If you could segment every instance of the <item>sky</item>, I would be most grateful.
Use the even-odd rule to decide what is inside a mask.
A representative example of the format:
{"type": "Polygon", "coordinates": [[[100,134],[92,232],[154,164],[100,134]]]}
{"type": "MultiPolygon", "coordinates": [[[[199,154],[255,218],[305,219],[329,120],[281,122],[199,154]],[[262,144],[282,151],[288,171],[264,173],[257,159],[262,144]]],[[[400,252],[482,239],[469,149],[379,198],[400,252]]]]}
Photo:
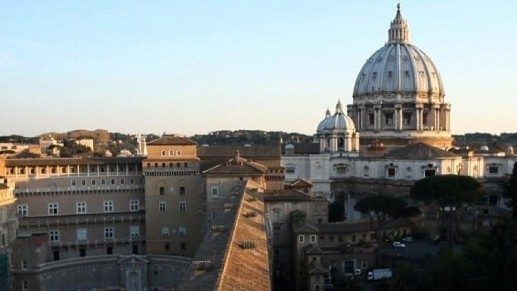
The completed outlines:
{"type": "MultiPolygon", "coordinates": [[[[126,133],[176,133],[188,135],[226,129],[278,130],[313,134],[327,107],[333,108],[339,98],[345,104],[352,103],[352,92],[357,74],[368,57],[385,44],[390,21],[395,17],[397,1],[377,0],[307,1],[302,0],[262,1],[189,0],[179,1],[89,1],[70,0],[22,1],[0,0],[0,135],[19,134],[30,136],[52,131],[64,132],[75,129],[104,129],[126,133]]],[[[409,21],[412,42],[431,57],[441,73],[446,92],[446,102],[452,103],[451,120],[453,133],[478,132],[517,132],[517,22],[515,1],[441,0],[428,1],[406,0],[401,3],[403,16],[409,21]]]]}

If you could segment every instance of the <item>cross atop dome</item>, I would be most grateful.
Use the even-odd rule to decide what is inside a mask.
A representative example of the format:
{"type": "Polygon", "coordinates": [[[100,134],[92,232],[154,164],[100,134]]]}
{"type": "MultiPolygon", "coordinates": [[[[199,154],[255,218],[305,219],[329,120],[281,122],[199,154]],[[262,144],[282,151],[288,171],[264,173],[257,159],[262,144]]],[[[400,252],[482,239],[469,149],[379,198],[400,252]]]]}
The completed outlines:
{"type": "Polygon", "coordinates": [[[391,23],[389,31],[389,42],[396,42],[409,43],[409,27],[406,20],[402,17],[400,10],[400,3],[398,3],[397,6],[397,11],[396,15],[394,19],[391,23]]]}

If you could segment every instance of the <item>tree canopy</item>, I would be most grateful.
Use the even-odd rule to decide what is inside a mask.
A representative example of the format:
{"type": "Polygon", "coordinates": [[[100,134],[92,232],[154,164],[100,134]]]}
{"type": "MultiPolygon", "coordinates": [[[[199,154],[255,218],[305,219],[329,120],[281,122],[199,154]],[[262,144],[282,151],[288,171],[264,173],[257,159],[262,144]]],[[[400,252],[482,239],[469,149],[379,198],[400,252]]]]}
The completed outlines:
{"type": "Polygon", "coordinates": [[[511,200],[510,206],[512,207],[512,211],[514,219],[515,218],[517,218],[517,161],[514,165],[513,169],[512,174],[509,180],[507,190],[507,195],[511,200]]]}
{"type": "Polygon", "coordinates": [[[372,215],[374,215],[380,225],[387,220],[408,217],[416,215],[419,213],[417,207],[408,207],[407,202],[400,198],[391,196],[383,195],[377,195],[375,196],[368,196],[360,199],[354,206],[355,210],[368,215],[373,219],[372,215]]]}
{"type": "Polygon", "coordinates": [[[439,175],[435,176],[427,177],[416,182],[412,187],[410,192],[413,199],[429,203],[436,203],[442,208],[447,206],[459,208],[465,204],[471,204],[480,200],[483,195],[483,188],[481,184],[472,177],[460,175],[439,175]]]}

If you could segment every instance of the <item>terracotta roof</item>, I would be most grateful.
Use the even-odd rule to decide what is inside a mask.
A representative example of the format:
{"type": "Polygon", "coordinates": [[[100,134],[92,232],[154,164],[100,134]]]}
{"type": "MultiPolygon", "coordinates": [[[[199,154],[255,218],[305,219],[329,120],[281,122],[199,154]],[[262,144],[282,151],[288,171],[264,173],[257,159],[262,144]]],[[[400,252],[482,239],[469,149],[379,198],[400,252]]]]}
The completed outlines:
{"type": "MultiPolygon", "coordinates": [[[[196,291],[203,290],[215,290],[217,285],[218,280],[224,266],[225,260],[225,251],[231,238],[232,233],[236,220],[236,208],[230,208],[222,212],[217,214],[213,223],[214,226],[223,226],[219,229],[209,228],[193,259],[194,263],[191,269],[192,276],[179,284],[178,290],[196,291]]],[[[241,198],[245,187],[244,183],[239,183],[229,191],[229,195],[223,198],[225,203],[235,203],[236,197],[241,198]]]]}
{"type": "Polygon", "coordinates": [[[270,263],[269,258],[266,228],[265,208],[263,202],[246,191],[243,196],[237,216],[232,238],[228,245],[227,254],[225,265],[221,276],[218,290],[271,290],[270,263]],[[249,217],[243,215],[250,212],[255,212],[257,216],[249,217]],[[249,248],[242,247],[247,243],[253,247],[249,248]],[[253,201],[249,198],[255,198],[253,201]]]}
{"type": "Polygon", "coordinates": [[[197,143],[185,137],[178,136],[172,135],[165,135],[163,136],[147,143],[148,146],[159,145],[197,145],[197,143]]]}
{"type": "Polygon", "coordinates": [[[280,159],[281,155],[280,146],[259,146],[253,145],[249,147],[242,146],[228,145],[221,146],[219,145],[214,146],[202,147],[198,147],[198,155],[202,160],[211,159],[226,159],[234,157],[237,150],[239,151],[241,156],[244,158],[256,160],[257,159],[272,158],[276,158],[280,159]]]}
{"type": "Polygon", "coordinates": [[[289,185],[292,187],[313,187],[314,185],[314,184],[307,180],[302,178],[300,178],[294,181],[289,185]]]}
{"type": "Polygon", "coordinates": [[[220,174],[225,175],[234,175],[232,174],[241,175],[258,175],[263,174],[267,171],[266,167],[260,164],[241,158],[238,153],[237,156],[231,159],[224,163],[219,164],[203,172],[205,174],[211,175],[215,174],[216,175],[220,174]]]}
{"type": "Polygon", "coordinates": [[[179,285],[178,290],[271,290],[270,264],[267,240],[264,202],[251,193],[252,181],[245,184],[239,182],[224,199],[228,203],[234,203],[237,198],[239,202],[236,208],[232,208],[218,214],[213,224],[213,228],[209,229],[193,260],[192,276],[179,285]],[[250,212],[256,212],[255,216],[251,217],[244,215],[250,212]],[[202,265],[207,266],[200,269],[195,265],[202,265]]]}
{"type": "Polygon", "coordinates": [[[267,201],[315,201],[317,200],[326,201],[325,198],[318,196],[312,196],[309,194],[299,190],[293,189],[279,189],[281,190],[276,190],[264,193],[264,200],[267,201]]]}
{"type": "Polygon", "coordinates": [[[35,158],[39,158],[40,156],[39,154],[33,153],[29,151],[25,150],[11,156],[13,158],[19,158],[26,159],[35,158]]]}
{"type": "Polygon", "coordinates": [[[461,157],[453,153],[431,146],[421,142],[417,143],[409,144],[404,147],[395,149],[390,151],[386,154],[386,158],[392,159],[411,160],[428,160],[446,158],[456,158],[461,157]]]}

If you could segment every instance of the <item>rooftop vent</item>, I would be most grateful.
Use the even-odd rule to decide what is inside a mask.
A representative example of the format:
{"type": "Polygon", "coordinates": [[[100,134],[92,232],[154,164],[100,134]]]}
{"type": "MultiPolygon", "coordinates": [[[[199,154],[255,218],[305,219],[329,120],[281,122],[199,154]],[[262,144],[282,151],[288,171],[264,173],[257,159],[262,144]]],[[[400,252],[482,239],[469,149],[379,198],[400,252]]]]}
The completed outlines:
{"type": "Polygon", "coordinates": [[[258,214],[254,211],[249,211],[245,213],[244,216],[248,218],[256,217],[257,215],[258,214]]]}
{"type": "Polygon", "coordinates": [[[256,243],[251,241],[244,241],[239,244],[239,247],[243,249],[255,249],[256,247],[256,243]]]}

